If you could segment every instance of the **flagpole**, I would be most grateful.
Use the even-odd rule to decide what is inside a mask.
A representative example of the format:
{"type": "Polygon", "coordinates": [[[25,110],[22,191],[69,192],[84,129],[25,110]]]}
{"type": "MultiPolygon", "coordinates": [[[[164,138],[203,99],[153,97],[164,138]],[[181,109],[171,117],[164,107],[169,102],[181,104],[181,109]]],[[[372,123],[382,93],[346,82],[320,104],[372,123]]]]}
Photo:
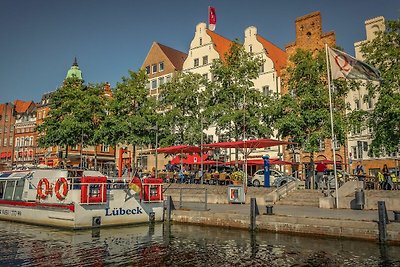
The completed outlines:
{"type": "MultiPolygon", "coordinates": [[[[336,197],[336,208],[339,208],[339,202],[338,185],[337,176],[336,161],[336,157],[335,152],[336,142],[334,133],[333,114],[332,95],[331,90],[330,71],[328,51],[328,46],[325,42],[326,57],[328,85],[329,98],[330,110],[331,131],[332,139],[332,150],[333,154],[334,172],[335,185],[336,191],[335,189],[336,197]]],[[[328,182],[329,185],[329,179],[327,182],[328,182]]]]}

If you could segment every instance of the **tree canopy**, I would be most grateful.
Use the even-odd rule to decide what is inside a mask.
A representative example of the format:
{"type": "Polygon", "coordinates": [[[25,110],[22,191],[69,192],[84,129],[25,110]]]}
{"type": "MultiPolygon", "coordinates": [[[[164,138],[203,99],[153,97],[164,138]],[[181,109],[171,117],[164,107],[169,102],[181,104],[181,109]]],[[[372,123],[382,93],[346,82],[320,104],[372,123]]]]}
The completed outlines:
{"type": "Polygon", "coordinates": [[[363,44],[361,50],[364,56],[366,62],[376,67],[381,73],[381,79],[380,83],[369,83],[367,87],[368,88],[370,97],[377,97],[377,102],[373,111],[367,114],[367,124],[372,130],[372,142],[370,146],[370,154],[379,155],[385,152],[390,153],[398,151],[400,144],[400,51],[400,19],[387,22],[385,31],[377,32],[376,38],[363,44]]]}
{"type": "MultiPolygon", "coordinates": [[[[283,95],[275,102],[273,115],[274,125],[278,132],[278,136],[282,138],[289,138],[296,143],[306,152],[314,152],[319,151],[319,144],[326,139],[331,137],[331,126],[330,117],[329,94],[327,82],[326,62],[325,51],[320,51],[313,55],[311,51],[307,51],[298,49],[294,55],[290,58],[291,64],[287,69],[287,83],[288,93],[283,95]]],[[[344,117],[345,107],[344,96],[346,92],[346,82],[339,82],[335,84],[332,96],[332,100],[334,107],[334,132],[339,143],[344,144],[346,131],[346,125],[344,117]]]]}
{"type": "Polygon", "coordinates": [[[43,124],[38,126],[38,131],[40,135],[39,142],[39,146],[45,147],[56,146],[73,146],[82,143],[82,138],[85,144],[91,144],[95,143],[95,139],[94,134],[104,119],[105,115],[104,109],[103,84],[94,84],[84,85],[81,80],[74,78],[67,78],[62,86],[57,90],[51,94],[50,103],[50,110],[48,116],[44,120],[43,124]]]}
{"type": "Polygon", "coordinates": [[[254,85],[253,81],[259,77],[260,68],[264,62],[260,57],[256,57],[251,53],[246,52],[242,45],[235,41],[232,44],[224,59],[220,59],[214,60],[211,67],[212,81],[207,88],[205,92],[207,104],[206,104],[205,117],[209,119],[209,124],[216,126],[216,134],[220,137],[225,136],[231,140],[239,140],[250,136],[257,137],[265,137],[272,134],[268,112],[270,98],[266,96],[261,92],[253,87],[254,85]]]}
{"type": "Polygon", "coordinates": [[[201,126],[202,113],[204,105],[204,93],[202,92],[202,88],[206,87],[207,81],[199,74],[178,72],[170,82],[163,84],[160,88],[161,92],[159,98],[159,117],[158,115],[160,130],[162,136],[161,141],[162,145],[192,144],[190,145],[200,144],[201,134],[202,131],[201,126]]]}

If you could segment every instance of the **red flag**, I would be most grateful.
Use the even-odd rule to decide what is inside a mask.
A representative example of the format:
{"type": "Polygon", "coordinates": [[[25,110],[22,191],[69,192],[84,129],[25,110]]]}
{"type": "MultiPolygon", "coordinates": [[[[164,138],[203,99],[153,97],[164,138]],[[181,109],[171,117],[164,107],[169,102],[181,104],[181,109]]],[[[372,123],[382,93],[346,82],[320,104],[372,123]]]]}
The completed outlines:
{"type": "Polygon", "coordinates": [[[212,32],[213,31],[215,30],[217,18],[216,17],[216,11],[214,7],[209,6],[209,28],[212,32]]]}

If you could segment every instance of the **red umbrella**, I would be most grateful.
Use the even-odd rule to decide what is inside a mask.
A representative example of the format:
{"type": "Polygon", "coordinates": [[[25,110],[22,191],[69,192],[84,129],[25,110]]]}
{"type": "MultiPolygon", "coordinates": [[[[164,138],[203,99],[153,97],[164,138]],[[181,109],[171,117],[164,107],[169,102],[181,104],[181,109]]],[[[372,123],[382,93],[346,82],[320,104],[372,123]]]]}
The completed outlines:
{"type": "MultiPolygon", "coordinates": [[[[162,148],[158,148],[157,151],[159,153],[173,154],[184,153],[199,153],[201,152],[201,148],[197,146],[185,145],[179,145],[177,146],[173,146],[162,148]]],[[[209,150],[210,149],[204,148],[203,147],[203,151],[209,150]]],[[[156,150],[157,149],[153,149],[152,152],[155,152],[156,150]]]]}
{"type": "Polygon", "coordinates": [[[263,148],[281,145],[288,144],[292,144],[292,142],[283,141],[279,140],[271,139],[257,139],[253,140],[234,141],[206,144],[202,145],[205,147],[216,148],[263,148]]]}
{"type": "MultiPolygon", "coordinates": [[[[204,162],[203,160],[203,165],[224,165],[225,163],[223,162],[211,160],[205,160],[204,162]]],[[[193,165],[201,165],[201,162],[195,162],[197,163],[193,163],[193,165]]]]}
{"type": "MultiPolygon", "coordinates": [[[[177,156],[171,160],[171,164],[181,164],[179,163],[188,164],[200,164],[201,160],[201,158],[199,154],[194,154],[192,155],[187,155],[187,157],[186,158],[182,158],[182,163],[181,161],[181,157],[179,156],[177,156]]],[[[208,155],[204,154],[203,155],[202,157],[204,161],[205,160],[207,159],[208,155]]]]}

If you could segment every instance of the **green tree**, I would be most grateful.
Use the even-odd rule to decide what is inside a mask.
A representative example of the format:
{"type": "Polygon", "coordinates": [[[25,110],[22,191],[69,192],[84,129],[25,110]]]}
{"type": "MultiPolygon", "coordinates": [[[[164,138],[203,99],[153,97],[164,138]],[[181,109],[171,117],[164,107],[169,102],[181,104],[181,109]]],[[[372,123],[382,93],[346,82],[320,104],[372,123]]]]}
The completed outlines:
{"type": "MultiPolygon", "coordinates": [[[[312,52],[298,49],[290,59],[292,63],[287,69],[287,81],[288,93],[282,96],[279,100],[275,102],[273,116],[274,126],[281,138],[288,138],[297,143],[300,148],[305,152],[309,152],[312,163],[314,160],[314,152],[319,151],[319,146],[320,142],[331,137],[330,107],[329,104],[329,93],[327,83],[326,61],[325,52],[320,50],[314,57],[312,52]]],[[[332,100],[334,107],[334,130],[337,140],[340,144],[344,144],[346,131],[345,111],[345,107],[344,97],[347,91],[347,86],[346,81],[336,81],[332,96],[332,100]]]]}
{"type": "Polygon", "coordinates": [[[201,75],[192,73],[186,73],[178,72],[170,82],[166,83],[160,87],[161,92],[159,98],[159,123],[162,135],[160,141],[162,145],[173,145],[178,142],[181,144],[200,144],[201,136],[201,114],[204,108],[204,92],[202,91],[206,86],[207,82],[201,75]]]}
{"type": "Polygon", "coordinates": [[[144,70],[137,71],[139,72],[129,71],[129,77],[122,77],[122,81],[117,84],[112,96],[107,103],[106,110],[108,114],[98,130],[96,138],[104,143],[115,147],[119,144],[126,145],[132,144],[134,148],[133,154],[135,155],[136,147],[142,145],[153,143],[154,127],[156,119],[155,104],[154,98],[148,96],[148,90],[146,86],[148,82],[147,76],[144,70]]]}
{"type": "Polygon", "coordinates": [[[373,129],[372,140],[370,147],[370,154],[380,155],[385,151],[389,153],[398,151],[400,143],[400,50],[400,19],[391,21],[387,22],[385,31],[378,32],[375,39],[362,45],[361,51],[365,57],[365,61],[375,67],[380,71],[382,80],[378,83],[369,83],[367,87],[369,92],[369,97],[377,97],[377,102],[373,111],[369,113],[366,113],[368,126],[373,129]]]}
{"type": "Polygon", "coordinates": [[[269,108],[270,98],[265,96],[259,91],[253,88],[253,80],[259,77],[259,72],[263,62],[262,58],[256,57],[251,53],[246,52],[242,45],[236,41],[232,43],[229,51],[225,56],[224,60],[220,59],[214,60],[211,67],[211,71],[213,78],[213,82],[208,86],[206,91],[207,103],[205,112],[205,117],[210,119],[208,123],[216,126],[216,134],[221,138],[223,134],[231,140],[238,140],[249,137],[247,136],[264,137],[272,134],[270,119],[268,108],[269,108]]]}
{"type": "Polygon", "coordinates": [[[67,78],[62,86],[51,95],[49,116],[45,118],[43,124],[39,125],[37,130],[40,136],[39,141],[39,146],[44,147],[59,146],[63,147],[74,146],[82,143],[82,136],[85,144],[95,144],[94,134],[96,129],[104,117],[102,96],[102,86],[98,84],[85,86],[81,80],[74,78],[67,78]]]}

